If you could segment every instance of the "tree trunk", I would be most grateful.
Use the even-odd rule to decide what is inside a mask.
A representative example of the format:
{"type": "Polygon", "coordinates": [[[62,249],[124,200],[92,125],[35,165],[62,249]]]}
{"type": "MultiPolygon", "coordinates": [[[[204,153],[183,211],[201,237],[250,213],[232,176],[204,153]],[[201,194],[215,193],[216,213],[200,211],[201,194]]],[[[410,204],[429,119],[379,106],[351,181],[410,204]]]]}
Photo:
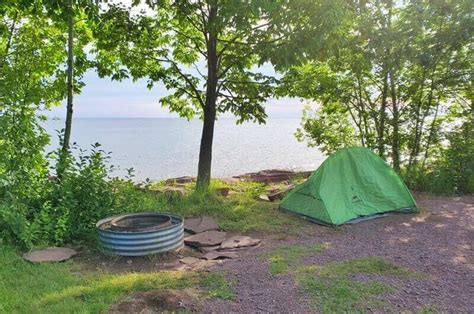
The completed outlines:
{"type": "Polygon", "coordinates": [[[63,153],[69,149],[70,145],[70,138],[72,125],[73,105],[73,96],[74,74],[74,53],[73,49],[74,29],[74,22],[73,15],[72,0],[69,0],[68,28],[68,49],[67,72],[67,106],[65,128],[63,141],[62,146],[63,153]]]}
{"type": "Polygon", "coordinates": [[[378,152],[380,157],[384,159],[385,149],[385,145],[384,147],[385,142],[384,138],[386,110],[387,101],[388,87],[388,72],[386,71],[384,75],[381,106],[379,113],[379,119],[378,137],[377,141],[378,143],[378,152]]]}
{"type": "Polygon", "coordinates": [[[205,189],[209,186],[211,175],[212,153],[213,138],[215,121],[216,117],[216,113],[215,108],[210,107],[204,109],[204,117],[200,149],[198,168],[198,174],[196,190],[200,190],[205,189]]]}
{"type": "Polygon", "coordinates": [[[198,166],[198,175],[197,179],[196,190],[203,190],[208,188],[211,176],[212,152],[213,136],[216,117],[217,84],[218,78],[218,67],[217,44],[217,34],[215,22],[217,15],[217,8],[215,5],[211,5],[209,13],[208,22],[207,61],[207,69],[208,71],[206,87],[206,95],[205,104],[203,110],[204,117],[202,133],[198,166]]]}
{"type": "Polygon", "coordinates": [[[393,166],[394,170],[398,173],[400,172],[400,159],[399,142],[400,144],[399,137],[399,110],[397,101],[397,97],[395,83],[393,75],[393,71],[390,74],[390,88],[392,104],[393,117],[393,121],[392,125],[393,129],[392,142],[392,158],[393,166]]]}

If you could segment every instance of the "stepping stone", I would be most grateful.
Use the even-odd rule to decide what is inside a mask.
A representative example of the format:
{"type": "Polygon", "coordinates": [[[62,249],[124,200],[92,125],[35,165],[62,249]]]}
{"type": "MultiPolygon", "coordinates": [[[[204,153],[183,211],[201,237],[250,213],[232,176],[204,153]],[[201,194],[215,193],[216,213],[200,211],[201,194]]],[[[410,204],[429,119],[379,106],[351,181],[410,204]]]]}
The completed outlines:
{"type": "Polygon", "coordinates": [[[200,233],[184,238],[184,242],[188,245],[196,247],[207,247],[214,246],[220,244],[225,241],[227,237],[227,233],[226,232],[214,231],[205,231],[207,232],[200,233]]]}
{"type": "Polygon", "coordinates": [[[181,263],[190,266],[192,266],[200,262],[201,260],[197,258],[188,256],[189,257],[184,257],[181,259],[180,260],[181,263]]]}
{"type": "Polygon", "coordinates": [[[261,242],[261,240],[259,239],[255,239],[248,236],[234,236],[229,239],[221,243],[220,248],[221,249],[228,249],[239,248],[243,247],[254,246],[261,242]]]}
{"type": "Polygon", "coordinates": [[[199,248],[201,252],[206,253],[218,250],[219,248],[220,250],[220,245],[214,245],[216,246],[203,247],[199,248]]]}
{"type": "Polygon", "coordinates": [[[23,254],[24,259],[33,263],[52,262],[59,262],[64,261],[69,259],[78,253],[73,249],[60,247],[52,247],[46,249],[40,250],[36,250],[23,254]]]}
{"type": "Polygon", "coordinates": [[[217,251],[213,251],[215,252],[210,252],[204,255],[203,258],[208,260],[223,259],[231,259],[238,258],[238,256],[235,252],[217,251]]]}
{"type": "Polygon", "coordinates": [[[207,231],[213,230],[217,230],[220,228],[219,227],[212,217],[204,216],[204,217],[185,219],[184,228],[187,231],[194,234],[201,233],[207,231]]]}

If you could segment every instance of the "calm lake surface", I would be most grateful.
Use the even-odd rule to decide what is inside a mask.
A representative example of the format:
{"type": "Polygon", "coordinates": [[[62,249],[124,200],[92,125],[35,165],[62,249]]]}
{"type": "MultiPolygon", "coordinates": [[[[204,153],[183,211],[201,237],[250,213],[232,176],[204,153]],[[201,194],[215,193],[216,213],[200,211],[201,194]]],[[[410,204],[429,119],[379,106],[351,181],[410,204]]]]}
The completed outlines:
{"type": "MultiPolygon", "coordinates": [[[[196,176],[197,172],[198,155],[202,123],[198,120],[188,121],[176,118],[147,118],[142,119],[77,119],[73,120],[72,140],[80,145],[82,149],[89,148],[91,143],[100,142],[104,150],[112,153],[110,163],[119,168],[112,175],[124,176],[127,168],[133,167],[135,171],[135,180],[139,181],[148,178],[152,180],[188,175],[196,176]]],[[[229,177],[235,175],[264,169],[279,168],[302,170],[316,169],[326,157],[315,148],[309,148],[295,139],[294,133],[300,123],[300,119],[290,118],[275,118],[268,120],[266,125],[247,123],[237,126],[234,119],[221,119],[216,122],[213,156],[212,175],[216,177],[229,177]]],[[[49,149],[57,148],[58,142],[55,130],[64,128],[64,120],[49,120],[44,127],[52,136],[52,142],[49,149]]]]}

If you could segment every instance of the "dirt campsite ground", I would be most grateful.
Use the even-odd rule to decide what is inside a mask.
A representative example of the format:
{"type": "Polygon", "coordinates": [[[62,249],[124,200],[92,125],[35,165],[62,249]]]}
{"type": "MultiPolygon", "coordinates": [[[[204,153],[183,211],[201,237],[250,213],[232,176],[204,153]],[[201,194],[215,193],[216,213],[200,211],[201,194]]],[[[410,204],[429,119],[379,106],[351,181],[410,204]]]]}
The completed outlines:
{"type": "MultiPolygon", "coordinates": [[[[397,277],[353,272],[350,279],[357,281],[376,281],[386,283],[394,287],[393,291],[379,295],[376,298],[385,304],[382,308],[388,311],[432,311],[467,312],[474,311],[474,256],[472,248],[474,241],[474,197],[442,197],[415,195],[422,212],[417,215],[395,215],[340,227],[336,229],[311,224],[296,234],[289,233],[266,238],[261,246],[248,250],[245,255],[237,259],[228,261],[214,269],[225,272],[235,292],[235,300],[222,300],[212,299],[207,301],[198,308],[205,312],[290,312],[294,313],[317,312],[321,310],[301,288],[290,273],[274,275],[270,272],[268,262],[261,258],[262,252],[271,251],[278,247],[285,247],[297,245],[307,247],[319,243],[327,243],[327,250],[304,256],[298,261],[299,265],[322,265],[349,260],[360,257],[376,256],[414,272],[416,276],[397,277]]],[[[365,310],[374,310],[368,305],[365,310]]],[[[317,297],[325,298],[324,294],[317,297]]]]}
{"type": "MultiPolygon", "coordinates": [[[[414,194],[421,211],[419,214],[397,214],[335,228],[322,226],[298,219],[298,225],[289,224],[286,232],[270,233],[250,233],[251,237],[263,239],[260,245],[238,251],[239,258],[226,260],[205,269],[206,273],[217,274],[229,283],[230,291],[226,291],[224,298],[204,296],[197,291],[171,290],[150,290],[126,295],[108,310],[114,313],[127,313],[132,312],[151,313],[166,310],[184,310],[203,313],[303,313],[359,311],[366,312],[407,312],[414,313],[463,312],[474,312],[474,255],[472,246],[474,242],[474,196],[448,197],[414,194]],[[170,307],[164,307],[162,300],[167,298],[170,307]]],[[[166,265],[172,268],[179,263],[173,254],[162,257],[158,261],[154,258],[126,258],[87,254],[87,260],[79,260],[83,266],[115,273],[156,271],[166,265]]],[[[178,255],[195,254],[198,258],[201,253],[187,249],[178,255]]]]}

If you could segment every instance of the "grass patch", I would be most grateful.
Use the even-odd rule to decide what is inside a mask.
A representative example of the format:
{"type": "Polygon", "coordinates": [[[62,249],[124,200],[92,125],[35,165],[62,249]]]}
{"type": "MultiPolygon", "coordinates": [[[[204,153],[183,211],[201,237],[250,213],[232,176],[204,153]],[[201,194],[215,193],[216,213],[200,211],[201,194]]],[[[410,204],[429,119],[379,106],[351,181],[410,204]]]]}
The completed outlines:
{"type": "Polygon", "coordinates": [[[201,277],[200,283],[203,287],[207,289],[209,297],[213,298],[217,298],[227,300],[231,300],[235,297],[234,292],[229,284],[226,279],[225,274],[221,273],[208,273],[201,277]]]}
{"type": "Polygon", "coordinates": [[[315,304],[318,304],[323,312],[342,312],[362,310],[368,308],[379,308],[384,307],[384,303],[375,297],[384,293],[393,292],[395,288],[385,283],[373,281],[357,281],[350,278],[350,275],[358,273],[396,276],[399,277],[409,277],[417,274],[409,270],[398,266],[386,261],[380,257],[365,257],[339,262],[334,262],[324,266],[307,266],[299,268],[296,274],[296,280],[302,288],[311,298],[315,304]]]}
{"type": "Polygon", "coordinates": [[[110,305],[115,303],[123,296],[132,292],[156,289],[182,289],[190,287],[199,287],[204,288],[207,297],[229,299],[233,298],[233,292],[222,274],[175,271],[150,272],[146,273],[128,273],[118,274],[96,273],[82,274],[77,264],[70,261],[64,263],[44,264],[32,264],[24,261],[14,249],[4,246],[0,250],[0,309],[2,313],[69,313],[76,312],[97,313],[105,311],[110,305]]]}
{"type": "Polygon", "coordinates": [[[270,272],[274,275],[278,274],[287,273],[290,269],[290,267],[295,265],[295,264],[301,257],[315,253],[321,252],[327,249],[328,245],[324,243],[320,244],[316,244],[307,246],[303,245],[285,245],[277,248],[269,252],[264,253],[259,256],[264,259],[268,261],[270,265],[270,272]]]}
{"type": "MultiPolygon", "coordinates": [[[[278,210],[273,209],[273,204],[269,202],[262,202],[257,197],[265,192],[265,185],[253,182],[238,182],[229,184],[219,180],[212,180],[209,190],[204,192],[193,192],[194,184],[186,184],[186,188],[189,192],[184,195],[177,194],[173,195],[153,194],[152,191],[143,193],[148,194],[145,198],[146,202],[146,206],[141,206],[141,210],[158,211],[168,211],[181,214],[185,217],[189,217],[207,215],[214,217],[221,228],[225,230],[245,232],[252,231],[279,232],[283,231],[288,228],[296,228],[302,224],[302,220],[297,217],[284,213],[278,210]],[[231,194],[225,197],[219,196],[214,191],[221,187],[227,187],[231,189],[231,194]]],[[[156,186],[162,186],[164,183],[155,183],[148,189],[152,189],[156,186]]]]}

